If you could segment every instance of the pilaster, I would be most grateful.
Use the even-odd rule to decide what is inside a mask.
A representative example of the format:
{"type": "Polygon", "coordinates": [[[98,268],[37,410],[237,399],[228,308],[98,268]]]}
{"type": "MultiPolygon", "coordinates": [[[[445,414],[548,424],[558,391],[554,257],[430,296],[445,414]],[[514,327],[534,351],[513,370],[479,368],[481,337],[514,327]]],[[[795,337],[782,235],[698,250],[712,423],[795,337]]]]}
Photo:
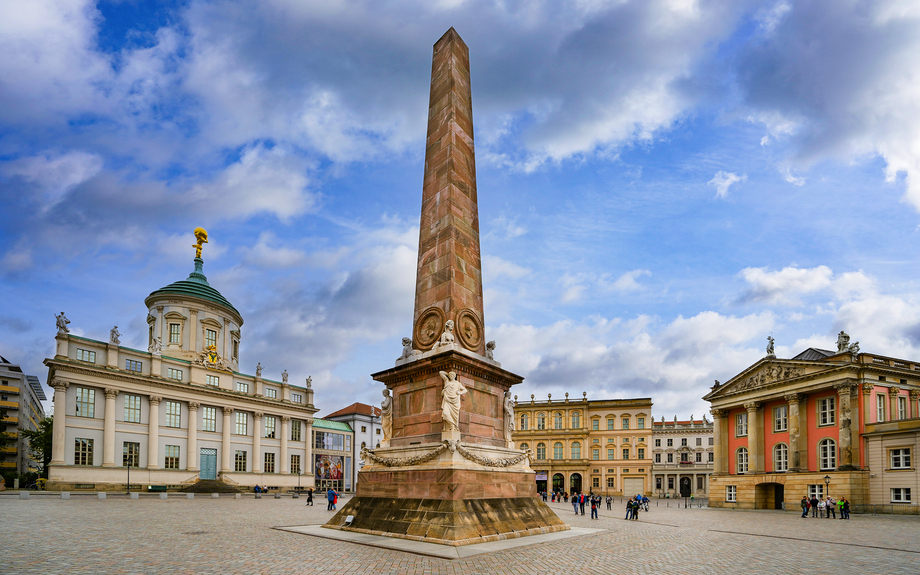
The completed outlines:
{"type": "Polygon", "coordinates": [[[105,397],[104,416],[103,451],[103,467],[115,467],[115,426],[116,400],[118,393],[118,389],[106,388],[104,390],[105,397]]]}
{"type": "Polygon", "coordinates": [[[158,409],[162,398],[158,396],[152,396],[148,397],[149,411],[147,456],[147,469],[159,469],[158,460],[159,428],[159,413],[158,409]]]}
{"type": "Polygon", "coordinates": [[[188,407],[189,411],[188,426],[187,457],[187,462],[186,467],[188,471],[198,471],[198,447],[197,442],[198,412],[200,405],[198,402],[189,402],[188,407]]]}

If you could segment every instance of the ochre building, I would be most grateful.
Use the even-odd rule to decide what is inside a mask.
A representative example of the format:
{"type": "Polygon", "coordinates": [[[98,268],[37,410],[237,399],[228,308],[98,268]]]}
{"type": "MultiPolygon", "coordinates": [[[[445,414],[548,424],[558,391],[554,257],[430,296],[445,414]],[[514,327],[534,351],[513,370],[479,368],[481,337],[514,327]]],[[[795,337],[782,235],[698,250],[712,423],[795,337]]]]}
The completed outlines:
{"type": "Polygon", "coordinates": [[[536,455],[532,465],[535,471],[538,491],[587,492],[615,495],[651,494],[652,464],[652,403],[651,398],[588,400],[585,393],[580,399],[569,399],[567,393],[565,399],[552,400],[550,395],[546,400],[515,401],[516,429],[513,434],[515,445],[521,449],[532,449],[536,455]]]}
{"type": "Polygon", "coordinates": [[[803,495],[846,497],[853,504],[886,505],[897,512],[916,510],[917,472],[914,466],[917,444],[920,385],[920,363],[858,351],[858,344],[850,345],[847,334],[840,332],[837,352],[810,348],[790,359],[779,359],[770,354],[723,384],[716,384],[704,398],[711,402],[714,425],[714,465],[709,506],[747,508],[797,508],[803,495]]]}

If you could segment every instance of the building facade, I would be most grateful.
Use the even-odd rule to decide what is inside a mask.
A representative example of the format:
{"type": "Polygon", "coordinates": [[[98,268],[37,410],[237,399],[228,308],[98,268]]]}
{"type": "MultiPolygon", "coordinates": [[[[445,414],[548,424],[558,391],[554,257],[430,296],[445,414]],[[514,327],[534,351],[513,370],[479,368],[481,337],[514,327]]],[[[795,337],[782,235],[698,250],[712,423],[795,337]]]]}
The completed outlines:
{"type": "Polygon", "coordinates": [[[354,433],[352,429],[347,423],[325,419],[315,418],[313,428],[313,441],[314,449],[313,460],[315,483],[315,487],[321,491],[325,491],[331,488],[339,492],[350,492],[355,490],[354,471],[354,463],[355,459],[353,455],[354,433]]]}
{"type": "Polygon", "coordinates": [[[382,439],[381,416],[380,408],[361,403],[355,403],[325,417],[324,419],[348,424],[353,431],[354,438],[351,456],[355,462],[351,482],[352,487],[357,485],[357,475],[364,463],[360,456],[362,448],[374,449],[379,447],[382,439]]]}
{"type": "Polygon", "coordinates": [[[195,269],[188,278],[155,291],[146,298],[149,348],[147,352],[122,346],[116,325],[106,342],[70,334],[63,312],[59,317],[55,356],[44,361],[49,368],[48,383],[54,391],[53,455],[49,471],[49,489],[122,489],[127,481],[129,467],[132,483],[180,488],[204,480],[217,480],[246,489],[256,485],[284,488],[313,485],[313,441],[313,394],[308,377],[305,388],[289,384],[286,370],[279,381],[263,378],[260,363],[254,376],[238,372],[242,319],[238,311],[206,281],[200,256],[195,258],[195,269]],[[299,467],[306,471],[305,478],[295,472],[299,467]]]}
{"type": "Polygon", "coordinates": [[[0,356],[0,405],[7,410],[6,424],[8,437],[15,435],[16,441],[11,445],[0,450],[0,471],[15,471],[20,474],[39,471],[41,463],[32,458],[28,440],[21,435],[22,430],[37,431],[39,423],[45,416],[41,402],[47,399],[37,377],[24,374],[20,366],[12,363],[0,356]]]}
{"type": "Polygon", "coordinates": [[[776,508],[797,504],[803,495],[845,497],[855,504],[916,505],[917,472],[912,463],[916,449],[917,419],[920,414],[920,363],[858,351],[858,345],[849,345],[849,337],[841,331],[836,352],[811,348],[790,359],[779,359],[770,354],[722,385],[718,384],[703,398],[711,402],[714,419],[715,462],[711,482],[711,507],[776,508]]]}
{"type": "Polygon", "coordinates": [[[535,457],[531,465],[535,471],[538,491],[579,492],[590,492],[614,495],[651,494],[652,462],[651,442],[652,434],[651,398],[588,400],[585,393],[581,400],[570,400],[567,393],[565,399],[536,401],[532,395],[529,402],[515,400],[516,429],[513,434],[514,444],[521,449],[533,449],[535,457]]]}
{"type": "Polygon", "coordinates": [[[704,416],[701,420],[692,419],[692,415],[690,420],[678,421],[676,417],[670,422],[663,420],[653,423],[653,492],[660,497],[709,497],[709,477],[712,473],[714,458],[713,424],[704,416]]]}

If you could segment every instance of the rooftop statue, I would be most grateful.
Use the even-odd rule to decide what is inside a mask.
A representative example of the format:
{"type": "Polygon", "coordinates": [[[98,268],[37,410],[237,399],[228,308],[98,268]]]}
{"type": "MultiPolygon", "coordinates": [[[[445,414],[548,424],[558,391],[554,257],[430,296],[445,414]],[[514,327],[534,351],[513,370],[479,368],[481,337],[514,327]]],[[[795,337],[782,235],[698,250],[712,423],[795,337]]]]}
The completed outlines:
{"type": "Polygon", "coordinates": [[[120,344],[120,334],[116,325],[110,332],[110,343],[118,345],[120,344]]]}
{"type": "Polygon", "coordinates": [[[773,337],[772,336],[768,336],[768,344],[766,350],[768,358],[769,357],[775,357],[774,346],[775,341],[773,337]]]}
{"type": "Polygon", "coordinates": [[[486,355],[487,359],[494,360],[494,350],[496,346],[495,340],[487,342],[486,347],[486,355]]]}
{"type": "Polygon", "coordinates": [[[208,242],[208,235],[206,230],[202,227],[198,227],[194,229],[194,234],[197,241],[193,246],[196,250],[196,258],[201,258],[201,253],[203,244],[208,242]]]}
{"type": "Polygon", "coordinates": [[[67,326],[70,322],[65,316],[63,310],[59,315],[55,314],[56,322],[56,326],[59,334],[65,334],[71,332],[67,326]]]}

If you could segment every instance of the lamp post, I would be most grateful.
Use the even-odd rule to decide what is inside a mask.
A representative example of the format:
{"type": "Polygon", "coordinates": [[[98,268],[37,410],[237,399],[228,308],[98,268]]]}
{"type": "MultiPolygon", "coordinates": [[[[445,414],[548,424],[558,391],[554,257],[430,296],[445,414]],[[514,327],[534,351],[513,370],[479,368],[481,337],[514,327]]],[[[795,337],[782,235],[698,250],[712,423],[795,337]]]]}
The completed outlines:
{"type": "Polygon", "coordinates": [[[299,467],[297,468],[298,480],[298,493],[300,492],[301,488],[301,468],[299,467]]]}
{"type": "Polygon", "coordinates": [[[829,496],[829,484],[831,480],[831,478],[829,475],[825,475],[824,480],[826,487],[825,493],[825,497],[829,496]]]}
{"type": "Polygon", "coordinates": [[[126,462],[127,468],[127,481],[126,486],[127,492],[130,496],[130,470],[131,464],[130,459],[126,462]]]}

